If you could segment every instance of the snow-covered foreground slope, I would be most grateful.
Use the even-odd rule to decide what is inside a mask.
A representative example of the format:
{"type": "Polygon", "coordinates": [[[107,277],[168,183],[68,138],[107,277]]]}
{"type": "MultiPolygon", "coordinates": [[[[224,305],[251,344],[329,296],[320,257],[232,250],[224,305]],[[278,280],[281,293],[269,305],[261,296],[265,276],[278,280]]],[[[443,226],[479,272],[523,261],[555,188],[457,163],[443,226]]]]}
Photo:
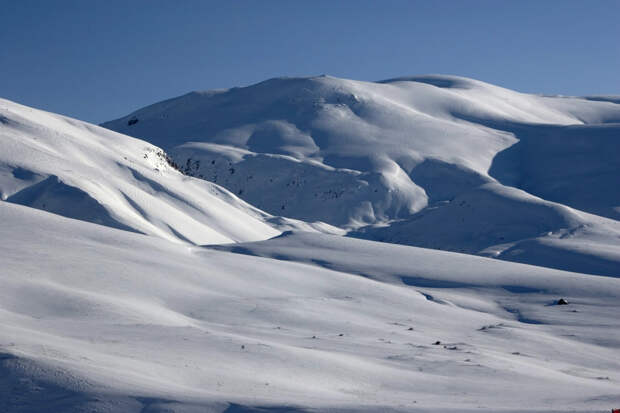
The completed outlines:
{"type": "Polygon", "coordinates": [[[365,82],[325,77],[273,79],[244,88],[205,92],[195,92],[141,109],[123,118],[103,124],[108,128],[148,140],[167,149],[186,172],[222,185],[250,203],[273,214],[314,221],[320,220],[349,230],[353,236],[426,247],[485,255],[565,269],[620,276],[620,122],[620,106],[615,100],[541,96],[524,94],[473,80],[450,76],[423,76],[376,82],[365,82]],[[576,244],[582,245],[579,255],[573,254],[576,244]]]}
{"type": "Polygon", "coordinates": [[[280,232],[263,222],[269,217],[218,186],[202,180],[187,177],[170,167],[162,150],[146,142],[122,135],[94,125],[27,107],[5,100],[0,100],[0,196],[2,200],[38,208],[73,218],[142,233],[156,235],[167,239],[198,244],[256,240],[272,237],[280,232]]]}
{"type": "Polygon", "coordinates": [[[253,411],[248,406],[271,407],[273,411],[507,411],[604,411],[619,404],[620,279],[578,274],[466,255],[318,234],[288,233],[268,241],[225,247],[198,247],[84,222],[15,204],[0,201],[0,353],[0,410],[4,412],[40,412],[253,411]],[[553,305],[561,296],[571,303],[564,306],[553,305]]]}

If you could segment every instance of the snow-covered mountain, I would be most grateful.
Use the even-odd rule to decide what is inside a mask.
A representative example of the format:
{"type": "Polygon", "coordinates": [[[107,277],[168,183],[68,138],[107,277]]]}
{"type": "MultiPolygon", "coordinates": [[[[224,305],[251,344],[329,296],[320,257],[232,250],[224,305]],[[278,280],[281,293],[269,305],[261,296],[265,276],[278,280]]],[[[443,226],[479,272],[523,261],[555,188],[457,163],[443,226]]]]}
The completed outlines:
{"type": "Polygon", "coordinates": [[[531,262],[569,270],[620,275],[617,261],[620,257],[620,105],[611,98],[552,97],[524,94],[469,79],[451,76],[426,76],[394,79],[381,82],[364,82],[325,77],[273,79],[245,88],[192,93],[147,107],[103,126],[144,139],[165,148],[186,173],[221,184],[251,204],[270,213],[306,220],[323,221],[350,230],[353,236],[426,247],[487,255],[522,262],[531,262]],[[582,258],[566,260],[556,259],[568,250],[582,258]]]}
{"type": "Polygon", "coordinates": [[[331,78],[275,79],[245,88],[191,94],[154,105],[105,126],[122,133],[0,99],[0,412],[140,413],[247,412],[497,412],[604,411],[620,406],[620,318],[620,165],[620,106],[613,97],[568,98],[527,95],[458,77],[429,76],[372,83],[331,78]]]}

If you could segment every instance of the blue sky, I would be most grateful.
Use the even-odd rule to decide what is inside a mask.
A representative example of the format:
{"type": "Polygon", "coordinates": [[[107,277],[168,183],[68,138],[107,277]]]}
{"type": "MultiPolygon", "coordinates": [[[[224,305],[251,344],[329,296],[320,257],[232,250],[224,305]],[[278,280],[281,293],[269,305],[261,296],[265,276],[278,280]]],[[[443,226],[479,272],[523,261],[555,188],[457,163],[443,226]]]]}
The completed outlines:
{"type": "Polygon", "coordinates": [[[62,1],[0,0],[0,97],[93,122],[109,120],[151,103],[190,91],[248,85],[276,76],[303,76],[323,74],[363,80],[376,80],[414,74],[439,73],[467,76],[526,92],[575,95],[592,94],[620,94],[620,1],[523,0],[349,1],[258,1],[121,1],[105,0],[62,1]]]}

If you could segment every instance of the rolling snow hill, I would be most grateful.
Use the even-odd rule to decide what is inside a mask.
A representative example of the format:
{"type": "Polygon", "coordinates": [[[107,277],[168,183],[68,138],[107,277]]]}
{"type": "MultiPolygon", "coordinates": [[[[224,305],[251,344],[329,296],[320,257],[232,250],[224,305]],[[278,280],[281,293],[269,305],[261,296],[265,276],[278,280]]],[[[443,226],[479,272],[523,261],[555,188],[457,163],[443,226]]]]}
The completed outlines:
{"type": "Polygon", "coordinates": [[[187,177],[170,167],[162,150],[148,143],[83,122],[19,105],[6,100],[0,100],[0,196],[3,200],[44,210],[72,218],[183,242],[198,244],[221,243],[266,239],[280,232],[263,222],[267,215],[248,205],[221,187],[205,181],[187,177]]]}
{"type": "Polygon", "coordinates": [[[381,82],[365,82],[325,77],[273,79],[245,88],[192,93],[146,107],[102,126],[144,139],[165,148],[186,173],[220,184],[251,204],[270,213],[304,220],[323,221],[349,231],[352,236],[453,251],[464,252],[582,272],[620,276],[620,105],[613,99],[554,97],[524,94],[470,79],[451,76],[424,76],[394,79],[381,82]],[[567,260],[557,259],[564,254],[573,257],[567,260]]]}

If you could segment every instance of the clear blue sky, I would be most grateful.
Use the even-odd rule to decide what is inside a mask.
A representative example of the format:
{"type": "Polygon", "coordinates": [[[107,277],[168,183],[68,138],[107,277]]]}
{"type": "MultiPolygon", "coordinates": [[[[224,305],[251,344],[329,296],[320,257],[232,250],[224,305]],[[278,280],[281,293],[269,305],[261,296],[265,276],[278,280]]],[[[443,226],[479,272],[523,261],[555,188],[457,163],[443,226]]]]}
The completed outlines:
{"type": "Polygon", "coordinates": [[[323,74],[363,80],[376,80],[405,75],[437,73],[467,76],[526,92],[579,95],[588,94],[620,94],[620,0],[537,0],[365,1],[361,0],[341,1],[260,1],[210,1],[0,0],[0,96],[25,104],[95,122],[113,119],[145,105],[191,91],[247,85],[276,76],[301,76],[323,74]]]}

